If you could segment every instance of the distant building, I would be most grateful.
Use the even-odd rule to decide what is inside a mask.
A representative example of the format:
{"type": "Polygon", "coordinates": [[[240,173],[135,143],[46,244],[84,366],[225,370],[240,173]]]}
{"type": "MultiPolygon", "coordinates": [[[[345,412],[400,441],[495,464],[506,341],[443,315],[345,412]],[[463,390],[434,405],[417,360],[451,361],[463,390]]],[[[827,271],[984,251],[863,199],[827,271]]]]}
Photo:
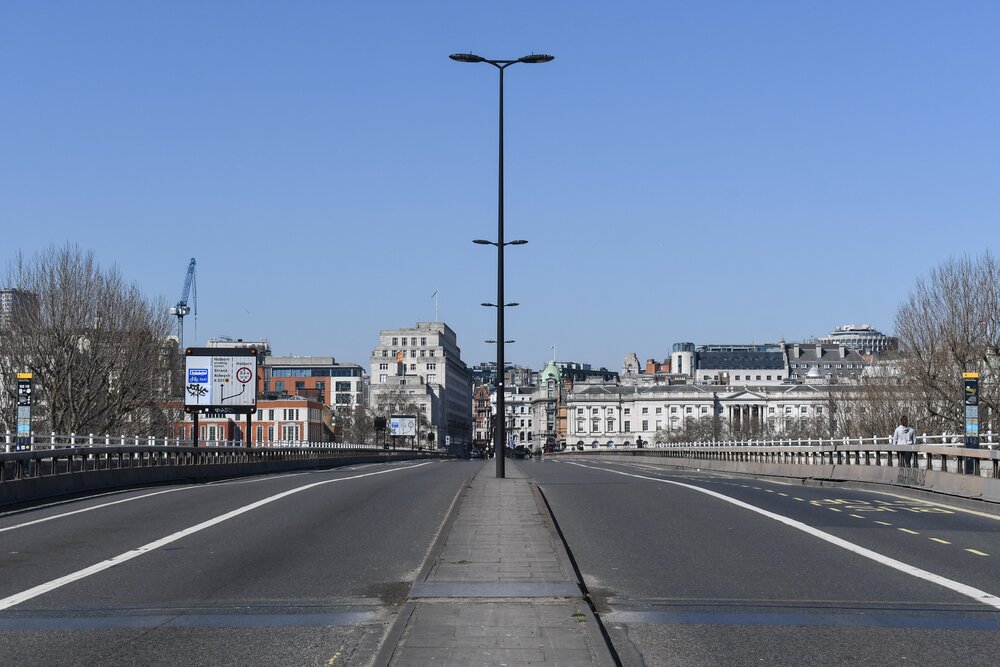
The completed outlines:
{"type": "MultiPolygon", "coordinates": [[[[334,441],[332,415],[327,405],[298,396],[273,400],[258,400],[256,413],[251,416],[252,442],[253,446],[265,446],[271,444],[294,445],[306,442],[317,443],[334,441]]],[[[202,445],[225,442],[246,442],[246,419],[245,415],[224,414],[214,416],[198,415],[198,441],[202,445]]],[[[185,415],[173,425],[176,436],[182,440],[190,442],[195,437],[193,415],[185,415]]]]}
{"type": "Polygon", "coordinates": [[[784,344],[788,362],[788,377],[797,381],[813,382],[818,379],[829,382],[835,382],[839,380],[856,380],[861,377],[865,368],[869,365],[867,360],[858,350],[849,348],[841,344],[795,344],[784,344]]]}
{"type": "Polygon", "coordinates": [[[37,308],[38,304],[37,297],[34,293],[28,291],[15,288],[4,288],[0,290],[0,329],[5,329],[9,327],[12,321],[32,309],[37,308]]]}
{"type": "Polygon", "coordinates": [[[263,362],[261,383],[262,391],[268,396],[302,396],[322,402],[335,410],[367,405],[367,383],[363,367],[357,364],[337,363],[334,357],[316,356],[268,356],[263,362]]]}
{"type": "Polygon", "coordinates": [[[862,353],[881,354],[898,350],[898,338],[886,335],[875,329],[871,325],[865,324],[858,325],[850,324],[835,329],[829,335],[815,339],[817,343],[842,345],[862,353]]]}
{"type": "Polygon", "coordinates": [[[710,385],[780,385],[787,377],[785,354],[781,344],[737,344],[721,345],[717,344],[696,346],[692,343],[677,343],[673,347],[670,359],[670,369],[675,376],[688,378],[691,383],[710,385]]]}
{"type": "Polygon", "coordinates": [[[453,451],[463,451],[472,441],[472,395],[469,369],[462,359],[455,332],[443,322],[419,322],[415,327],[380,331],[378,344],[371,354],[370,369],[369,405],[374,409],[384,408],[393,409],[391,404],[405,402],[414,404],[431,425],[431,432],[419,435],[421,442],[427,442],[443,449],[450,440],[453,451]]]}

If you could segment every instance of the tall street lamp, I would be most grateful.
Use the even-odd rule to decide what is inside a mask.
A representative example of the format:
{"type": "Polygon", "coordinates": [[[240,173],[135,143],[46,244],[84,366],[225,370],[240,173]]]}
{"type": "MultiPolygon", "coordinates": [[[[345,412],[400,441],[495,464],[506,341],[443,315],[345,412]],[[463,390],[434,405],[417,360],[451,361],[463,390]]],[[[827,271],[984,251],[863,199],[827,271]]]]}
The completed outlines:
{"type": "Polygon", "coordinates": [[[449,55],[451,59],[458,62],[473,63],[485,62],[497,68],[499,72],[499,134],[498,187],[498,230],[496,243],[483,240],[473,241],[478,244],[494,245],[498,252],[497,301],[493,306],[497,308],[497,365],[498,381],[497,385],[498,397],[498,426],[495,431],[496,477],[505,478],[505,466],[504,462],[506,439],[506,424],[503,418],[505,407],[504,382],[504,308],[508,306],[504,299],[504,246],[509,245],[519,245],[527,242],[522,240],[504,243],[504,146],[503,96],[504,70],[511,65],[517,63],[537,64],[548,62],[554,59],[552,55],[534,54],[511,60],[492,60],[470,53],[449,55]]]}

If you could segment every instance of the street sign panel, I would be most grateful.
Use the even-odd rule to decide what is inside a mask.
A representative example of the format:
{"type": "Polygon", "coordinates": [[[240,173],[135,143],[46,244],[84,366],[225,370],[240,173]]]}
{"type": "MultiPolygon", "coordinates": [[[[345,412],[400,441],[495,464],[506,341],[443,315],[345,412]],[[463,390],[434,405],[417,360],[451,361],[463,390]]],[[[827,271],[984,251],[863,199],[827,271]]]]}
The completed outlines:
{"type": "Polygon", "coordinates": [[[417,421],[416,416],[391,416],[389,425],[391,435],[396,436],[411,436],[416,435],[416,429],[417,421]]]}
{"type": "Polygon", "coordinates": [[[257,361],[255,348],[187,348],[184,391],[185,397],[185,410],[189,412],[206,412],[249,413],[256,410],[256,375],[257,361]]]}

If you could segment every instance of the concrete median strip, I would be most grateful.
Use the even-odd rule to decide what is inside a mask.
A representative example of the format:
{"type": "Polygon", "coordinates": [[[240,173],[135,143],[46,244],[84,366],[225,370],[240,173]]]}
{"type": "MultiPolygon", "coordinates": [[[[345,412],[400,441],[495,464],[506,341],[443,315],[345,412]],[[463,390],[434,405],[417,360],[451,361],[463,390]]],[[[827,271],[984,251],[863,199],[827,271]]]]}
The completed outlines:
{"type": "Polygon", "coordinates": [[[608,665],[616,663],[598,622],[586,599],[548,510],[534,487],[512,461],[508,463],[506,477],[497,480],[485,464],[463,494],[448,522],[386,640],[375,664],[380,666],[502,664],[581,664],[608,665]]]}

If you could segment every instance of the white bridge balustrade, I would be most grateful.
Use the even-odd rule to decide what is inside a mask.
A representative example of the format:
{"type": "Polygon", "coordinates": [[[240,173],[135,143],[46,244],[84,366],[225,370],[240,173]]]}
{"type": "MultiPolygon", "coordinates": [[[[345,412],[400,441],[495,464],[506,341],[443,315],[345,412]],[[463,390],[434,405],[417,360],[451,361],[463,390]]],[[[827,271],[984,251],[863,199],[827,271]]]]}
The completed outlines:
{"type": "Polygon", "coordinates": [[[220,441],[200,442],[197,448],[190,442],[170,438],[127,435],[33,435],[30,450],[14,451],[18,447],[16,433],[0,435],[0,505],[55,495],[131,485],[187,480],[191,481],[358,463],[419,458],[446,458],[447,454],[420,449],[389,449],[376,444],[293,441],[255,442],[250,446],[241,441],[220,441]]]}

